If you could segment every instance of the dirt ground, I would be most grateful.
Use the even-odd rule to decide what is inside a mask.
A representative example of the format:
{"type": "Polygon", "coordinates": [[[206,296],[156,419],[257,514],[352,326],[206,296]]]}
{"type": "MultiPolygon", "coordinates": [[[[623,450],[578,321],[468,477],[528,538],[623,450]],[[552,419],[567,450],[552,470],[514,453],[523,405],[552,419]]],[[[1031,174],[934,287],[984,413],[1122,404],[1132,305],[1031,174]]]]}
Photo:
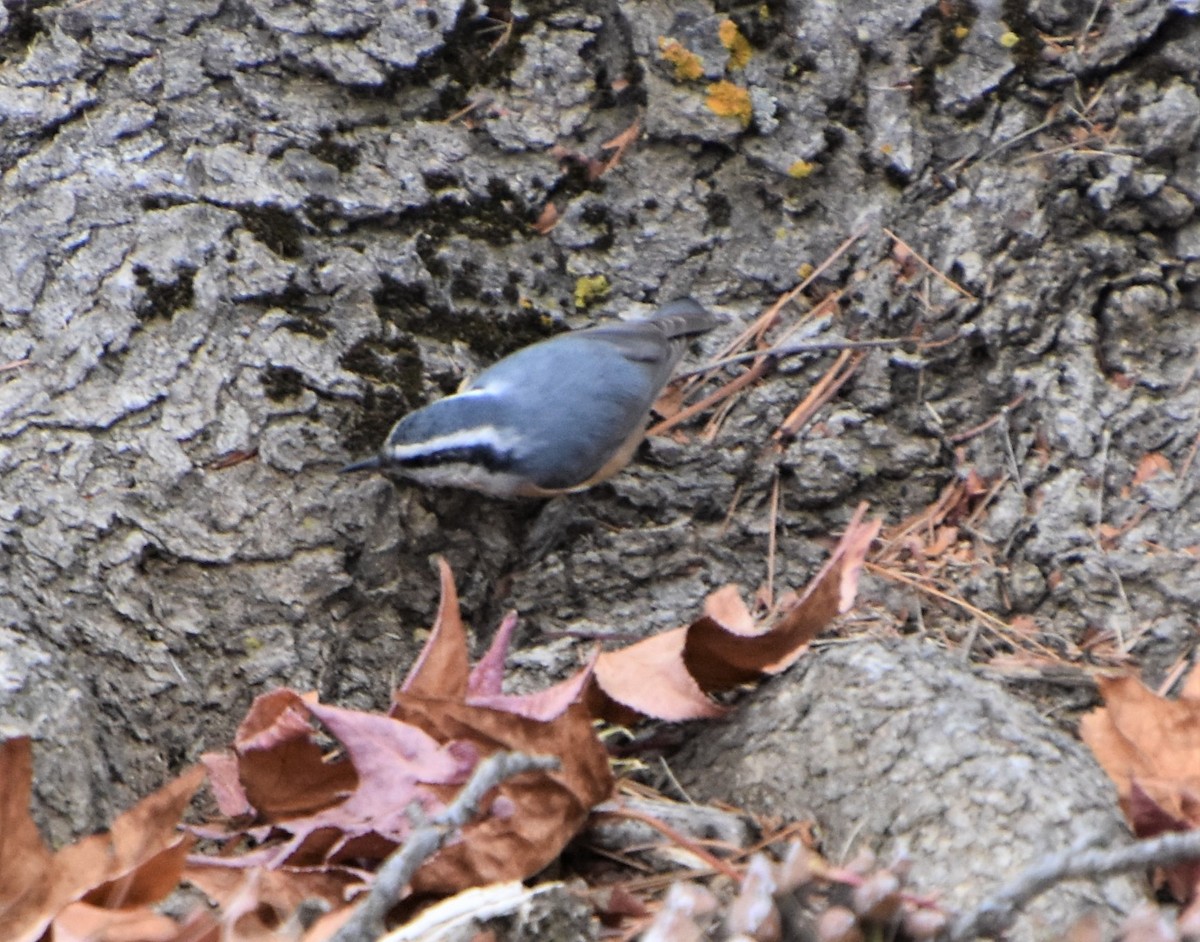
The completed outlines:
{"type": "MultiPolygon", "coordinates": [[[[692,618],[709,590],[734,581],[750,592],[802,586],[861,500],[893,529],[963,485],[936,551],[933,524],[899,537],[866,582],[859,611],[839,631],[942,649],[1039,706],[1018,714],[1058,735],[1093,698],[1095,668],[1140,663],[1157,681],[1191,657],[1200,599],[1196,567],[1200,425],[1200,93],[1200,22],[1185,2],[727,4],[634,2],[510,5],[93,0],[85,4],[7,1],[0,20],[0,718],[37,736],[39,817],[55,841],[92,829],[228,735],[254,694],[283,683],[349,706],[381,702],[411,659],[437,602],[434,556],[449,558],[480,636],[510,607],[523,613],[522,679],[533,684],[574,662],[581,633],[645,634],[692,618]],[[687,364],[703,363],[802,281],[767,339],[902,338],[905,343],[862,352],[844,383],[792,439],[775,433],[836,363],[836,352],[786,360],[714,414],[648,442],[630,470],[590,492],[543,507],[335,473],[344,462],[370,454],[400,413],[455,388],[465,373],[557,328],[647,313],[660,301],[688,294],[732,319],[694,348],[687,364]]],[[[732,367],[694,397],[737,375],[732,367]]]]}

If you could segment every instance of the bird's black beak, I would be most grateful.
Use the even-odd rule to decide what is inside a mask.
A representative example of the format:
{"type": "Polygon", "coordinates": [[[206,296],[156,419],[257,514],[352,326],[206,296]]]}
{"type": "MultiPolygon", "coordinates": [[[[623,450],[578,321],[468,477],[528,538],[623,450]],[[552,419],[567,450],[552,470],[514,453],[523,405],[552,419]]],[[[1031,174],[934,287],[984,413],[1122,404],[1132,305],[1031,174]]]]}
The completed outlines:
{"type": "Polygon", "coordinates": [[[345,473],[366,470],[373,470],[382,467],[382,458],[376,454],[376,456],[346,465],[340,469],[339,473],[345,473]]]}

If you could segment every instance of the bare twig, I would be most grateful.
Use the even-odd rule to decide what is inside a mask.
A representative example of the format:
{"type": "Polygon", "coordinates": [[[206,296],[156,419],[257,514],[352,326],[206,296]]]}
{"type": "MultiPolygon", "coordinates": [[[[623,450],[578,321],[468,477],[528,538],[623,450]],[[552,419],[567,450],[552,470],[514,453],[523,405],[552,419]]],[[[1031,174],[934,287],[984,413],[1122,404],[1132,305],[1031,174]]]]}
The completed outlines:
{"type": "Polygon", "coordinates": [[[554,770],[560,767],[559,759],[552,756],[534,756],[513,752],[499,752],[489,757],[480,764],[452,803],[425,825],[416,828],[408,840],[387,859],[378,871],[368,894],[355,913],[332,938],[331,942],[372,942],[384,933],[384,918],[421,865],[430,858],[458,831],[479,814],[482,801],[489,791],[508,779],[525,772],[554,770]]]}
{"type": "Polygon", "coordinates": [[[1081,54],[1085,49],[1088,36],[1105,1],[1106,0],[1096,0],[1096,1],[1084,26],[1077,37],[1076,44],[1077,49],[1081,54]]]}
{"type": "Polygon", "coordinates": [[[781,487],[780,472],[778,466],[775,467],[773,478],[771,495],[768,545],[766,589],[766,606],[769,610],[774,608],[775,602],[775,579],[778,536],[780,491],[781,487]]]}
{"type": "Polygon", "coordinates": [[[1049,648],[1030,638],[1018,641],[1017,634],[1012,627],[1001,619],[971,604],[964,599],[941,590],[927,581],[913,577],[892,566],[884,566],[869,561],[864,564],[865,569],[883,578],[909,586],[917,591],[948,603],[971,615],[996,637],[1006,642],[1028,647],[1040,654],[1053,658],[1056,654],[1049,648]]]}
{"type": "Polygon", "coordinates": [[[849,236],[824,260],[811,271],[798,285],[779,296],[769,309],[765,312],[728,344],[722,354],[729,355],[743,346],[752,339],[763,335],[776,324],[783,308],[797,297],[870,230],[868,225],[864,225],[849,236]]]}
{"type": "Polygon", "coordinates": [[[646,433],[647,437],[660,435],[720,402],[766,375],[773,361],[769,358],[763,358],[744,373],[699,401],[682,409],[676,414],[652,426],[646,433]]]}
{"type": "Polygon", "coordinates": [[[863,340],[837,340],[784,344],[724,357],[683,373],[677,374],[677,379],[709,373],[726,366],[761,358],[781,359],[802,354],[847,350],[873,349],[877,348],[890,349],[921,341],[913,336],[903,338],[863,340]]]}
{"type": "Polygon", "coordinates": [[[1179,833],[1169,833],[1113,850],[1072,848],[1066,851],[1045,856],[992,896],[954,922],[947,937],[948,942],[963,942],[980,937],[996,937],[1010,925],[1023,907],[1050,888],[1068,880],[1100,878],[1153,866],[1166,867],[1189,861],[1200,860],[1200,830],[1179,833]]]}
{"type": "Polygon", "coordinates": [[[1198,433],[1191,446],[1180,469],[1178,476],[1180,480],[1185,479],[1190,471],[1200,447],[1200,433],[1198,433]]]}
{"type": "Polygon", "coordinates": [[[977,297],[937,268],[920,254],[908,243],[889,228],[884,227],[883,232],[902,248],[911,254],[916,261],[929,272],[952,289],[971,301],[979,301],[977,297]]]}
{"type": "Polygon", "coordinates": [[[960,444],[987,430],[997,423],[1009,413],[1023,403],[1026,397],[1026,393],[1021,393],[988,419],[978,425],[959,433],[948,436],[948,441],[953,444],[960,444]]]}
{"type": "Polygon", "coordinates": [[[773,435],[774,439],[779,442],[790,443],[821,407],[828,403],[842,386],[853,376],[865,355],[862,351],[855,352],[843,351],[831,367],[813,387],[801,403],[794,408],[773,435]]]}
{"type": "MultiPolygon", "coordinates": [[[[999,413],[1001,436],[1005,448],[1005,452],[1010,464],[1013,479],[1019,493],[1024,494],[1024,487],[1019,464],[1012,441],[1010,421],[1010,411],[1006,407],[999,413]]],[[[1103,493],[1103,486],[1100,487],[1101,493],[1103,493]]]]}
{"type": "Polygon", "coordinates": [[[736,868],[727,862],[717,857],[675,828],[651,814],[615,802],[611,802],[595,809],[597,814],[610,815],[638,822],[660,833],[677,846],[691,854],[715,872],[723,874],[736,884],[740,884],[742,878],[736,868]]]}

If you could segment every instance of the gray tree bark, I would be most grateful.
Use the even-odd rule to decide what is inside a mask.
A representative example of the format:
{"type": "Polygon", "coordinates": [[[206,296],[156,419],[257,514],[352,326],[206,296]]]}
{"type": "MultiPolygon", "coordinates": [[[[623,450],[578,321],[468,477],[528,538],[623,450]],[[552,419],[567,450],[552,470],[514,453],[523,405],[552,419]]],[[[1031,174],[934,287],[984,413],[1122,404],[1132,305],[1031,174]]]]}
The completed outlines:
{"type": "MultiPolygon", "coordinates": [[[[1200,265],[1200,100],[1194,86],[1200,25],[1182,3],[932,3],[750,4],[729,10],[753,50],[745,69],[729,69],[716,7],[703,3],[504,4],[125,0],[8,2],[0,7],[0,566],[0,710],[5,726],[38,735],[40,815],[56,840],[93,828],[228,734],[255,692],[284,682],[354,706],[382,702],[437,604],[431,555],[449,556],[478,629],[512,605],[526,614],[527,642],[560,628],[648,632],[685,620],[713,586],[764,581],[772,479],[782,480],[778,583],[801,585],[824,554],[822,541],[865,498],[893,521],[923,507],[962,466],[1008,480],[977,529],[994,551],[991,567],[959,588],[973,604],[1002,615],[1031,614],[1049,641],[1070,648],[1096,627],[1116,630],[1154,664],[1190,647],[1200,592],[1194,573],[1200,384],[1194,381],[1200,265]],[[745,323],[860,229],[865,234],[818,279],[814,295],[844,288],[837,331],[951,340],[919,354],[873,352],[817,426],[775,458],[762,448],[829,359],[792,363],[741,399],[714,442],[655,439],[633,469],[568,505],[570,519],[550,525],[537,508],[333,473],[343,461],[370,453],[398,414],[456,386],[464,371],[544,334],[555,318],[577,325],[688,293],[745,323]],[[557,147],[590,158],[637,119],[645,132],[614,169],[595,181],[557,147]],[[726,78],[749,90],[750,123],[712,113],[707,86],[726,78]],[[671,36],[702,57],[702,79],[678,81],[658,39],[671,36]],[[605,275],[613,292],[584,314],[573,305],[578,278],[605,275]],[[887,226],[972,296],[895,255],[887,226]],[[1175,472],[1134,482],[1139,460],[1159,450],[1175,472]],[[956,439],[1022,396],[1006,421],[960,444],[956,439]],[[549,201],[561,219],[545,236],[531,226],[549,201]],[[1101,523],[1126,528],[1119,541],[1097,540],[1101,523]]],[[[530,651],[521,662],[536,677],[562,654],[562,643],[530,651]]]]}

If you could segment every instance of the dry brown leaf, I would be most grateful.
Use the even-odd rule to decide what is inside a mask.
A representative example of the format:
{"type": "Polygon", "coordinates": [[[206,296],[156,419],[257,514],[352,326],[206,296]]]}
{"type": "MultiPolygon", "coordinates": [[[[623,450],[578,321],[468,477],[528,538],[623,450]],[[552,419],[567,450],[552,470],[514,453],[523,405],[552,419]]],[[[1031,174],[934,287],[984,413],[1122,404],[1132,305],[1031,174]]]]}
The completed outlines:
{"type": "Polygon", "coordinates": [[[9,738],[0,747],[0,920],[5,925],[21,925],[15,920],[24,910],[25,901],[45,893],[53,853],[45,844],[30,814],[33,773],[31,742],[27,736],[9,738]]]}
{"type": "MultiPolygon", "coordinates": [[[[257,814],[254,824],[271,824],[274,836],[287,838],[222,861],[228,867],[321,868],[356,858],[380,860],[409,835],[413,826],[409,813],[412,806],[431,816],[443,809],[447,786],[456,787],[465,781],[481,756],[477,747],[462,741],[440,742],[416,727],[384,715],[325,706],[283,689],[262,696],[251,708],[251,715],[275,716],[286,735],[268,726],[235,746],[243,786],[257,814]],[[313,719],[344,746],[345,756],[329,762],[313,761],[320,753],[313,719]],[[307,775],[320,804],[303,801],[307,775]],[[302,755],[302,761],[291,763],[286,759],[302,755]],[[272,709],[259,707],[268,700],[272,709]],[[287,709],[273,708],[286,703],[287,709]]],[[[234,828],[226,835],[234,837],[244,832],[234,828]]]]}
{"type": "Polygon", "coordinates": [[[227,759],[213,763],[229,807],[241,808],[246,800],[256,814],[251,830],[233,828],[217,838],[251,834],[261,845],[241,855],[190,860],[189,877],[229,908],[246,905],[245,919],[263,902],[283,913],[294,903],[261,879],[235,879],[218,872],[261,868],[299,880],[315,881],[322,899],[346,890],[363,877],[356,869],[382,859],[411,834],[413,810],[430,819],[446,807],[481,759],[500,749],[559,756],[561,772],[525,774],[498,786],[480,818],[463,829],[461,837],[422,867],[412,885],[419,892],[451,892],[486,881],[525,878],[555,859],[594,805],[608,797],[613,785],[605,751],[592,731],[590,715],[578,702],[590,678],[590,667],[547,691],[519,696],[502,693],[504,657],[516,626],[515,614],[506,617],[484,659],[471,671],[452,574],[441,564],[442,597],[435,628],[387,715],[327,706],[287,690],[260,696],[240,730],[235,752],[238,775],[232,777],[227,759]],[[314,722],[340,743],[344,754],[329,760],[314,722]],[[305,781],[313,782],[316,798],[305,802],[305,781]]]}
{"type": "Polygon", "coordinates": [[[1106,705],[1083,717],[1080,726],[1081,736],[1117,787],[1122,806],[1128,817],[1131,787],[1134,780],[1150,799],[1172,818],[1186,821],[1193,827],[1200,823],[1200,813],[1195,818],[1194,800],[1200,793],[1200,701],[1192,697],[1176,700],[1164,699],[1145,687],[1136,677],[1100,678],[1098,682],[1106,705]]]}
{"type": "Polygon", "coordinates": [[[609,797],[613,786],[607,753],[593,731],[591,713],[577,703],[549,722],[492,709],[435,698],[422,698],[399,692],[392,708],[392,714],[426,730],[436,738],[460,738],[478,743],[487,754],[501,749],[558,756],[563,765],[559,772],[530,773],[511,779],[499,786],[490,813],[464,827],[462,840],[446,847],[417,873],[413,886],[418,892],[452,892],[483,883],[526,878],[551,862],[578,831],[592,807],[609,797]]]}
{"type": "Polygon", "coordinates": [[[234,818],[253,809],[259,820],[268,822],[315,812],[340,801],[356,787],[357,777],[350,763],[326,761],[323,749],[313,741],[309,707],[314,695],[303,696],[285,688],[256,697],[235,736],[236,776],[231,776],[228,766],[234,757],[205,755],[203,759],[213,782],[221,785],[215,792],[223,814],[234,818]]]}
{"type": "Polygon", "coordinates": [[[592,711],[615,721],[623,721],[625,714],[614,709],[607,700],[640,714],[674,722],[723,716],[726,710],[710,699],[686,668],[683,657],[688,628],[679,628],[655,635],[616,651],[602,653],[596,661],[595,677],[600,696],[592,711]]]}
{"type": "Polygon", "coordinates": [[[556,206],[553,202],[547,202],[532,225],[533,230],[541,235],[546,235],[556,227],[560,218],[560,214],[556,206]]]}
{"type": "Polygon", "coordinates": [[[237,869],[222,865],[221,858],[194,857],[187,863],[182,878],[193,885],[224,910],[235,900],[251,898],[274,911],[283,920],[306,900],[320,900],[335,908],[346,904],[354,890],[364,883],[364,874],[337,867],[303,869],[293,868],[274,870],[263,868],[237,869]]]}
{"type": "Polygon", "coordinates": [[[445,559],[439,559],[440,603],[430,637],[401,687],[403,691],[418,696],[435,696],[460,699],[466,696],[469,676],[468,641],[452,573],[445,559]]]}
{"type": "Polygon", "coordinates": [[[467,680],[467,696],[471,698],[501,694],[504,672],[504,666],[510,644],[518,623],[517,612],[508,612],[502,620],[487,651],[471,670],[467,680]]]}
{"type": "Polygon", "coordinates": [[[0,841],[0,925],[4,925],[6,942],[35,942],[68,905],[87,898],[92,907],[155,902],[177,885],[185,854],[193,838],[179,834],[180,817],[205,777],[201,767],[191,769],[119,816],[109,832],[89,836],[54,853],[49,852],[29,817],[28,802],[31,795],[32,767],[30,743],[24,736],[7,741],[0,752],[0,799],[2,803],[0,841]]]}
{"type": "Polygon", "coordinates": [[[795,662],[807,646],[834,618],[850,609],[857,591],[858,580],[866,554],[881,525],[879,521],[864,521],[864,506],[858,509],[830,558],[798,598],[777,613],[773,622],[757,634],[749,635],[731,631],[707,618],[700,619],[689,632],[684,655],[689,671],[703,689],[710,691],[724,690],[767,674],[778,674],[795,662]]]}
{"type": "Polygon", "coordinates": [[[865,506],[859,508],[833,554],[802,594],[785,603],[768,621],[757,622],[733,586],[725,586],[705,601],[705,613],[689,626],[662,633],[620,650],[601,654],[596,664],[597,710],[609,718],[621,715],[615,704],[652,717],[674,721],[721,716],[724,709],[711,701],[708,696],[786,669],[797,659],[809,643],[834,617],[850,609],[866,553],[879,531],[879,521],[864,522],[865,506]]]}
{"type": "Polygon", "coordinates": [[[82,898],[85,902],[95,907],[115,909],[150,905],[163,899],[177,887],[187,857],[195,841],[191,835],[177,835],[177,839],[156,853],[150,853],[133,869],[105,882],[91,890],[82,898]]]}
{"type": "Polygon", "coordinates": [[[181,929],[174,920],[144,907],[116,910],[93,906],[82,901],[68,905],[55,919],[53,926],[53,942],[179,942],[181,929]]]}
{"type": "Polygon", "coordinates": [[[1179,700],[1200,700],[1200,670],[1192,670],[1188,674],[1180,691],[1179,700]]]}

